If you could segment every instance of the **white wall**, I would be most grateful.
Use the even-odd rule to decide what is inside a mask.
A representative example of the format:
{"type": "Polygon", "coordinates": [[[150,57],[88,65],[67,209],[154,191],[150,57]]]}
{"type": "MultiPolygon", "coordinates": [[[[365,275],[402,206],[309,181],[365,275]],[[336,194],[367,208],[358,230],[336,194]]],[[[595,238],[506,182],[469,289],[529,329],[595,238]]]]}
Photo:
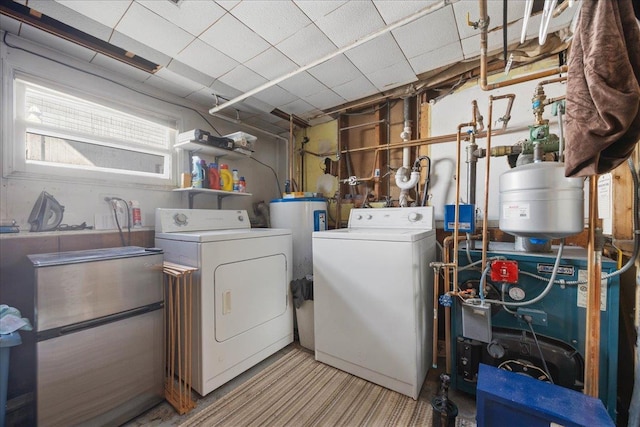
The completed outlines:
{"type": "MultiPolygon", "coordinates": [[[[506,94],[516,94],[507,130],[518,130],[513,133],[491,137],[491,146],[511,145],[530,137],[527,126],[535,124],[531,106],[531,99],[538,82],[551,79],[550,77],[486,92],[475,86],[448,96],[436,103],[432,109],[431,135],[435,136],[455,133],[459,124],[471,122],[472,118],[472,101],[476,100],[486,128],[488,124],[489,95],[496,96],[506,94]]],[[[455,203],[456,142],[431,145],[432,168],[430,189],[431,197],[430,204],[434,206],[437,220],[442,220],[444,216],[444,205],[455,203]]],[[[499,219],[498,202],[498,186],[500,174],[510,169],[506,157],[492,157],[490,163],[488,218],[493,221],[499,219]]],[[[476,207],[483,209],[485,201],[484,192],[485,184],[486,158],[480,158],[477,165],[476,207]]],[[[461,202],[467,202],[467,169],[465,149],[468,143],[463,141],[461,145],[460,190],[461,202]]],[[[502,123],[496,121],[505,114],[508,100],[493,101],[493,129],[502,128],[502,123]]],[[[566,94],[566,85],[562,83],[553,83],[543,86],[548,99],[566,94]]],[[[550,105],[545,108],[543,117],[549,120],[550,132],[559,135],[557,116],[552,116],[550,105]]],[[[486,147],[486,138],[475,140],[479,147],[486,147]]]]}
{"type": "MultiPolygon", "coordinates": [[[[154,226],[154,211],[156,207],[186,208],[188,203],[187,195],[156,187],[143,186],[132,183],[124,185],[105,182],[79,182],[73,179],[58,179],[31,177],[13,177],[8,175],[8,171],[3,160],[0,194],[0,220],[17,220],[22,231],[29,230],[28,217],[37,198],[42,191],[50,193],[65,207],[63,223],[74,226],[83,222],[93,226],[95,215],[112,215],[110,207],[104,200],[104,196],[116,196],[128,200],[139,200],[142,213],[143,226],[154,226]]],[[[119,85],[48,60],[2,44],[0,48],[0,58],[3,71],[0,93],[3,108],[8,105],[11,81],[5,76],[7,68],[12,68],[59,83],[86,88],[98,95],[143,108],[156,110],[177,119],[180,127],[179,132],[195,128],[211,130],[210,126],[195,112],[136,93],[119,85]]],[[[206,108],[162,91],[154,89],[61,53],[16,37],[11,37],[12,43],[87,71],[95,73],[167,101],[198,109],[223,135],[242,130],[258,137],[253,157],[269,165],[276,171],[283,187],[286,173],[286,142],[209,116],[206,108]]],[[[230,167],[238,168],[247,181],[247,192],[252,193],[252,197],[226,197],[221,204],[224,209],[247,209],[251,214],[253,202],[268,201],[279,196],[276,180],[272,171],[248,158],[239,160],[229,160],[230,167]]],[[[217,198],[210,195],[197,195],[195,201],[194,208],[217,208],[217,198]]],[[[180,156],[182,161],[177,170],[177,175],[189,171],[188,156],[180,156]]],[[[2,132],[3,144],[11,133],[6,130],[2,132]]],[[[201,156],[208,161],[214,161],[211,157],[201,156]]],[[[3,149],[3,158],[8,154],[3,149]]]]}

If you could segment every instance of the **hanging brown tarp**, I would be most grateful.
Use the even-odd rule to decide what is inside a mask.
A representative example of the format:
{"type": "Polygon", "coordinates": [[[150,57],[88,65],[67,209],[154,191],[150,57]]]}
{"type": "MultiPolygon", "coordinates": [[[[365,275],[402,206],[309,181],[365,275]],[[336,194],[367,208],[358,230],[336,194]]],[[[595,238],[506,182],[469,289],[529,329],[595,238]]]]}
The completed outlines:
{"type": "Polygon", "coordinates": [[[625,161],[631,153],[640,137],[640,31],[631,0],[608,1],[585,0],[582,4],[568,63],[569,67],[567,83],[565,136],[566,134],[565,176],[585,176],[606,173],[625,161]]]}

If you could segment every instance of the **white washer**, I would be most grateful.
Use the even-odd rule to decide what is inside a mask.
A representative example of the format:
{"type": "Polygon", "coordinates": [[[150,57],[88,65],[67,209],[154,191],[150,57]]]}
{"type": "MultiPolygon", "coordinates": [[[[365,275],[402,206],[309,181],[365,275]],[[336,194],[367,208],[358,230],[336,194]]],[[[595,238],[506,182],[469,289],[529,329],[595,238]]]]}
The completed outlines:
{"type": "Polygon", "coordinates": [[[192,386],[199,394],[204,396],[293,341],[293,316],[290,291],[292,239],[291,230],[251,228],[247,212],[242,210],[162,209],[156,209],[155,245],[164,250],[164,260],[199,268],[194,277],[192,360],[192,386]]]}
{"type": "Polygon", "coordinates": [[[315,319],[315,356],[317,360],[398,392],[417,399],[432,361],[433,283],[433,271],[429,266],[436,256],[436,240],[432,207],[351,209],[348,228],[316,232],[312,235],[313,253],[315,319]]]}

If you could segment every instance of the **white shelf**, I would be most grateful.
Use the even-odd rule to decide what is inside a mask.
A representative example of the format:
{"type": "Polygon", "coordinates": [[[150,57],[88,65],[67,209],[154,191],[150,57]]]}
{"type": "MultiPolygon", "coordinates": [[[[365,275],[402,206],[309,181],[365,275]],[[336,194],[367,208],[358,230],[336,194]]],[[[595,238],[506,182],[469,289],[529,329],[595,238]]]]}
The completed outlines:
{"type": "Polygon", "coordinates": [[[252,196],[252,193],[241,192],[237,192],[220,190],[201,188],[178,188],[171,190],[176,192],[199,193],[207,193],[217,195],[222,197],[231,196],[252,196]]]}
{"type": "Polygon", "coordinates": [[[171,190],[175,192],[187,193],[189,198],[189,209],[193,209],[193,197],[198,194],[208,194],[217,196],[218,205],[218,209],[222,208],[221,207],[221,200],[226,197],[231,196],[252,196],[252,193],[241,192],[237,192],[211,189],[201,188],[178,188],[171,190]]]}
{"type": "MultiPolygon", "coordinates": [[[[231,159],[236,159],[249,157],[248,155],[230,150],[229,150],[192,141],[187,141],[183,142],[175,143],[174,147],[178,149],[188,150],[194,153],[202,153],[212,155],[216,157],[227,157],[231,159]]],[[[211,191],[217,191],[216,189],[211,191]]]]}

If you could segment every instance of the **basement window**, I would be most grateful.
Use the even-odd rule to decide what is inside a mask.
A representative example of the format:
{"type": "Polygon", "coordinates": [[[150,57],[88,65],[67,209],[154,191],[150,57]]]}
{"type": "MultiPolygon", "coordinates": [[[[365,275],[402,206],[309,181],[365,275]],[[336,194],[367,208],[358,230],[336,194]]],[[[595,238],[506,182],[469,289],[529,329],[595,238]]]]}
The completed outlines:
{"type": "Polygon", "coordinates": [[[89,181],[102,180],[157,185],[171,185],[173,181],[172,166],[172,148],[175,141],[176,129],[175,121],[155,117],[151,113],[126,111],[124,107],[111,106],[107,101],[97,101],[88,96],[72,94],[59,87],[53,88],[39,82],[35,83],[26,79],[16,78],[14,84],[15,139],[14,166],[16,170],[30,175],[59,176],[71,177],[89,181]]]}

